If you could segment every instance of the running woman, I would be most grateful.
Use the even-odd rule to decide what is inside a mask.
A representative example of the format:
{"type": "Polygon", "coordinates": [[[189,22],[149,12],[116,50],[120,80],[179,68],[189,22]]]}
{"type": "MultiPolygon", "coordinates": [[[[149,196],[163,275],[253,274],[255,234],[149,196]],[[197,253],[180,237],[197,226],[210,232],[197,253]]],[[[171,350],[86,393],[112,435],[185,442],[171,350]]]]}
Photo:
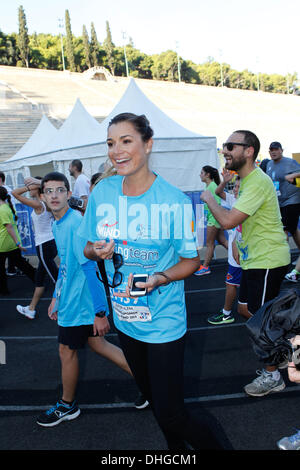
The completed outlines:
{"type": "Polygon", "coordinates": [[[123,113],[113,118],[109,124],[107,138],[108,154],[116,174],[99,182],[91,194],[78,234],[88,240],[85,249],[86,256],[92,260],[104,259],[111,291],[114,321],[125,356],[141,391],[150,404],[159,425],[166,439],[169,450],[187,449],[186,442],[195,449],[211,449],[221,447],[210,427],[189,414],[184,404],[183,375],[184,351],[187,327],[183,279],[191,275],[200,265],[193,231],[193,211],[190,199],[149,169],[149,158],[153,143],[153,131],[147,118],[130,113],[123,113]],[[132,274],[148,274],[148,281],[136,283],[137,287],[146,290],[146,295],[136,297],[131,295],[132,274]],[[116,253],[122,256],[123,264],[116,269],[114,261],[116,253]]]}

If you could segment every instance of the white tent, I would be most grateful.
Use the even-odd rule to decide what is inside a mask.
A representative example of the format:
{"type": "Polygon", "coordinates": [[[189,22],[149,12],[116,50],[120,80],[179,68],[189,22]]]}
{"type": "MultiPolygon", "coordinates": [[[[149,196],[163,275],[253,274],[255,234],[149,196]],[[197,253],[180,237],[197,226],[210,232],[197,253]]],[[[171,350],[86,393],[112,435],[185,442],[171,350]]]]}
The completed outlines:
{"type": "MultiPolygon", "coordinates": [[[[31,136],[24,145],[20,148],[16,154],[4,162],[1,162],[1,171],[6,172],[8,179],[13,187],[17,186],[22,183],[25,175],[24,172],[24,164],[27,158],[31,158],[32,155],[40,154],[43,150],[56,136],[58,131],[54,125],[49,120],[46,115],[43,115],[37,127],[31,136]]],[[[37,166],[33,175],[37,176],[39,172],[39,168],[37,166]]]]}
{"type": "MultiPolygon", "coordinates": [[[[186,129],[174,121],[149,100],[132,79],[119,102],[104,121],[100,124],[92,117],[78,99],[68,118],[57,132],[56,137],[46,144],[40,153],[34,153],[20,160],[14,157],[14,164],[20,168],[27,167],[32,174],[32,166],[54,162],[54,167],[68,175],[68,166],[70,161],[75,158],[83,160],[84,172],[89,176],[98,171],[100,165],[107,160],[107,150],[106,141],[108,124],[112,117],[122,112],[132,112],[138,114],[146,114],[154,131],[154,143],[150,161],[151,168],[172,184],[184,191],[196,191],[204,188],[199,176],[202,166],[209,165],[219,168],[219,161],[216,148],[216,138],[203,136],[190,131],[186,129]]],[[[8,160],[3,166],[5,171],[8,160]]]]}
{"type": "Polygon", "coordinates": [[[24,159],[32,157],[32,155],[39,155],[43,150],[57,135],[58,131],[49,120],[46,115],[43,115],[39,124],[31,136],[24,145],[20,148],[16,154],[0,164],[4,165],[6,169],[14,169],[21,168],[24,164],[24,159]]]}

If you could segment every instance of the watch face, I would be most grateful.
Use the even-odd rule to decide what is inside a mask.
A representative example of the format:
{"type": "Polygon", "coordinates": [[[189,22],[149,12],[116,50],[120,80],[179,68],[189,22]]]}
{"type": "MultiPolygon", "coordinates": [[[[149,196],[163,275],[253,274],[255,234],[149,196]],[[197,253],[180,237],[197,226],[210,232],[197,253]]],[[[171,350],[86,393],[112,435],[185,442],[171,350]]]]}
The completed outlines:
{"type": "Polygon", "coordinates": [[[106,312],[105,311],[101,311],[101,312],[96,313],[96,317],[102,318],[106,316],[106,312]]]}

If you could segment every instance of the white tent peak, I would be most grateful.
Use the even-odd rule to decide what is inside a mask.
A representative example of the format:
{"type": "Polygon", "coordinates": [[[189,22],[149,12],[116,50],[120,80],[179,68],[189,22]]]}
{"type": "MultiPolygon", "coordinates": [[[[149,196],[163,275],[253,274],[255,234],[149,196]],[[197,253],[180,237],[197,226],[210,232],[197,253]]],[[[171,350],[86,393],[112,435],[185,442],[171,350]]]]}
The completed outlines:
{"type": "Polygon", "coordinates": [[[40,154],[43,148],[51,142],[56,136],[58,131],[45,114],[44,113],[38,125],[35,130],[30,137],[23,146],[19,149],[17,153],[7,160],[8,161],[18,160],[24,158],[34,155],[40,154]]]}
{"type": "MultiPolygon", "coordinates": [[[[150,122],[150,126],[154,129],[154,138],[177,138],[200,137],[201,135],[188,130],[179,124],[158,108],[142,91],[138,86],[133,78],[131,78],[128,86],[118,104],[113,109],[111,112],[101,123],[102,130],[106,132],[109,123],[112,118],[120,113],[129,112],[139,115],[144,114],[150,122]]],[[[106,136],[102,135],[102,139],[106,140],[106,136]]]]}
{"type": "Polygon", "coordinates": [[[56,139],[49,145],[44,148],[44,152],[52,152],[69,148],[94,144],[100,141],[98,137],[101,131],[101,127],[97,120],[92,116],[88,112],[78,97],[71,112],[58,131],[56,139]]]}

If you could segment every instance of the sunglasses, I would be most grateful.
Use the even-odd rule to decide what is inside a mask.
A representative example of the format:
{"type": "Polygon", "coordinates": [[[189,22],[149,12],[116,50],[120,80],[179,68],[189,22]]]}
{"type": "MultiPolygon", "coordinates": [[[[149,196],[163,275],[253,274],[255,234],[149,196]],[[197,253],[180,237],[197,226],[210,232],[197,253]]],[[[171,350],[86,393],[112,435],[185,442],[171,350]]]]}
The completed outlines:
{"type": "Polygon", "coordinates": [[[123,275],[119,270],[123,264],[124,263],[123,258],[123,256],[119,253],[114,253],[112,259],[115,271],[112,282],[112,284],[104,282],[100,277],[98,270],[96,273],[98,278],[100,282],[107,284],[109,287],[113,288],[117,287],[122,283],[123,279],[123,275]]]}
{"type": "Polygon", "coordinates": [[[232,151],[235,145],[237,145],[242,146],[246,148],[246,147],[250,147],[250,145],[243,143],[231,142],[227,142],[223,144],[223,150],[226,147],[228,151],[232,151]]]}

